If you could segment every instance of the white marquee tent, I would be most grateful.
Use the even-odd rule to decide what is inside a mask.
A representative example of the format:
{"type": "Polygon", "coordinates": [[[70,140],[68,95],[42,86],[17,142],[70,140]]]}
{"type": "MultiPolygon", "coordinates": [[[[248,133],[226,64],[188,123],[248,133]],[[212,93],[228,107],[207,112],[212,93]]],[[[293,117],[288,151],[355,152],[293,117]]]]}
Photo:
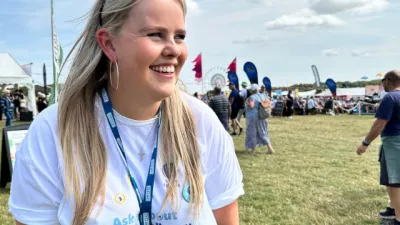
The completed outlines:
{"type": "MultiPolygon", "coordinates": [[[[312,90],[308,91],[302,92],[297,93],[299,94],[299,97],[307,98],[308,97],[314,96],[316,94],[316,90],[312,90]]],[[[279,94],[276,92],[272,93],[273,95],[281,95],[286,96],[288,93],[288,91],[283,91],[279,94]]],[[[295,94],[295,91],[292,91],[292,96],[296,95],[295,94]]]]}
{"type": "MultiPolygon", "coordinates": [[[[365,95],[365,88],[337,88],[336,92],[337,96],[358,97],[364,97],[365,95]]],[[[332,95],[329,89],[327,89],[322,92],[318,94],[314,95],[316,96],[323,97],[333,96],[332,95]]]]}
{"type": "Polygon", "coordinates": [[[36,114],[35,88],[33,79],[26,73],[23,69],[10,54],[6,53],[0,53],[0,84],[7,84],[5,85],[14,84],[18,84],[19,86],[23,86],[27,87],[28,91],[27,108],[28,110],[33,112],[33,115],[37,115],[36,114]]]}

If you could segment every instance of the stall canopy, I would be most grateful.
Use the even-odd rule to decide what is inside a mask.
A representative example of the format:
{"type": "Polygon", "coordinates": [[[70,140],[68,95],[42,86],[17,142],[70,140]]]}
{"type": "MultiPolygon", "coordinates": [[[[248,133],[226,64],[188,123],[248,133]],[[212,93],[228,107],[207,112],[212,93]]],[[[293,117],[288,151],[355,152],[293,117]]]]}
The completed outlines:
{"type": "MultiPolygon", "coordinates": [[[[316,92],[316,90],[312,90],[308,91],[302,92],[297,93],[299,94],[299,97],[307,98],[308,97],[314,96],[316,92]]],[[[275,95],[279,95],[286,96],[288,93],[288,91],[276,91],[272,94],[275,95]]],[[[295,91],[292,91],[292,96],[295,97],[295,91]]]]}
{"type": "Polygon", "coordinates": [[[28,110],[33,112],[34,116],[36,114],[35,88],[33,79],[26,73],[23,69],[10,54],[6,53],[0,53],[0,85],[7,84],[5,85],[15,84],[27,87],[28,91],[27,108],[28,110]]]}
{"type": "MultiPolygon", "coordinates": [[[[337,96],[341,96],[349,98],[354,97],[364,97],[365,95],[365,88],[338,88],[336,92],[337,94],[337,96]]],[[[322,92],[318,94],[314,95],[320,97],[325,97],[332,96],[332,95],[329,89],[327,89],[322,92]]]]}

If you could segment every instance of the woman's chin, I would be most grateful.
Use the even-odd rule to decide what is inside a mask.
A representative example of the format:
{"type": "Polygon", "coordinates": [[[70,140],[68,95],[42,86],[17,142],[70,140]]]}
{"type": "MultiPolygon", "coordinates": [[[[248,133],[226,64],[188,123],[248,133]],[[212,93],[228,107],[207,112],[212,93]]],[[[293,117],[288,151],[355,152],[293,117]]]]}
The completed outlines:
{"type": "Polygon", "coordinates": [[[160,87],[156,89],[153,93],[156,97],[157,95],[157,99],[162,100],[163,100],[173,95],[174,94],[175,86],[171,87],[166,87],[162,88],[160,87]]]}

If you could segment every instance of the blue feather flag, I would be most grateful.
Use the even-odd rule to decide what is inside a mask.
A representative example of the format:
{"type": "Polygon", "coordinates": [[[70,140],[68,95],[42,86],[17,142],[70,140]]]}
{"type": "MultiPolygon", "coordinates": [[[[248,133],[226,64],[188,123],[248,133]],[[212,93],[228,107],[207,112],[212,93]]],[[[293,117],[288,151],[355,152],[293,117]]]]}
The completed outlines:
{"type": "Polygon", "coordinates": [[[244,70],[248,77],[248,80],[249,78],[251,84],[258,84],[258,75],[256,66],[251,62],[246,62],[244,65],[244,70]]]}
{"type": "Polygon", "coordinates": [[[271,96],[272,86],[270,79],[268,77],[264,77],[263,82],[263,83],[265,87],[267,92],[268,92],[269,96],[271,96]]]}
{"type": "Polygon", "coordinates": [[[336,82],[332,79],[328,78],[330,79],[327,79],[325,83],[330,90],[333,96],[336,97],[336,91],[337,87],[336,82]]]}
{"type": "Polygon", "coordinates": [[[229,71],[228,74],[228,78],[230,82],[235,84],[236,89],[239,90],[239,81],[238,77],[236,73],[232,71],[229,71]]]}

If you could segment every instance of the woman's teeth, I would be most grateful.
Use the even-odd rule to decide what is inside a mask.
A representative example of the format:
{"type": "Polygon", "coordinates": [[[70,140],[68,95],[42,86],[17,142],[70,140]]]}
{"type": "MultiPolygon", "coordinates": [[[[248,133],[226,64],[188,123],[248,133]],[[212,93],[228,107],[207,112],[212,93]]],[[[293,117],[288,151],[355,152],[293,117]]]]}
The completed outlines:
{"type": "Polygon", "coordinates": [[[157,72],[167,73],[171,73],[175,72],[175,67],[173,66],[155,66],[153,67],[149,67],[153,70],[157,72]]]}

